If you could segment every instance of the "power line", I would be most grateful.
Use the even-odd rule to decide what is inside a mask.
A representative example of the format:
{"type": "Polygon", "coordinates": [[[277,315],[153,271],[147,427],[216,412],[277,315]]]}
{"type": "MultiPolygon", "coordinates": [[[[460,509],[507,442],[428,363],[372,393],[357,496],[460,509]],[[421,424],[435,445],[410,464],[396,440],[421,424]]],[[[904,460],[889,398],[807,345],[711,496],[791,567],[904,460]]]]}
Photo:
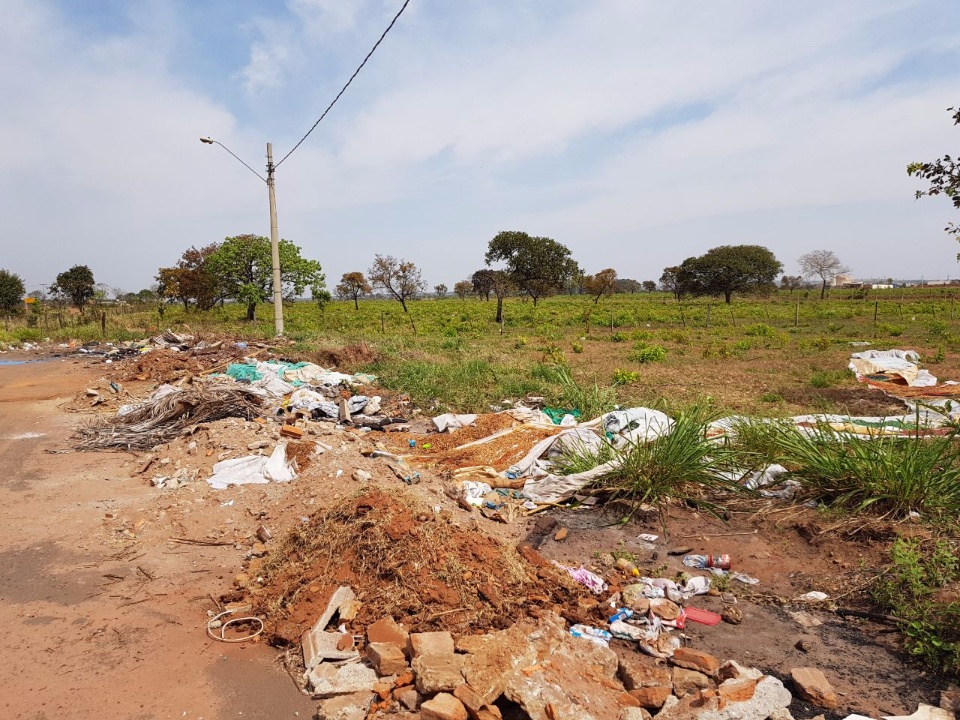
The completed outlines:
{"type": "Polygon", "coordinates": [[[275,167],[279,167],[306,139],[320,123],[337,102],[347,89],[373,54],[397,21],[411,0],[406,0],[380,37],[340,91],[314,124],[287,154],[276,163],[275,167]]]}
{"type": "Polygon", "coordinates": [[[266,183],[266,179],[227,147],[218,141],[207,138],[201,138],[201,142],[208,144],[216,144],[225,150],[242,164],[262,181],[266,183]]]}

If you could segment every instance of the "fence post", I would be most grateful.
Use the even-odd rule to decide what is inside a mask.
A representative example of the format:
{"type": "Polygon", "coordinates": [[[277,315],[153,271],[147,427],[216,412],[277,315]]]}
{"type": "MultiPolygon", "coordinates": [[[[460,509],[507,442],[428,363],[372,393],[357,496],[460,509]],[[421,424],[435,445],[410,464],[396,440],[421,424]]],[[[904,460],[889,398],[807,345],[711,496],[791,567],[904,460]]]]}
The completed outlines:
{"type": "Polygon", "coordinates": [[[798,327],[799,325],[800,298],[798,297],[796,302],[795,313],[794,323],[794,327],[798,327]]]}
{"type": "Polygon", "coordinates": [[[709,328],[710,327],[710,323],[711,305],[708,303],[706,310],[706,322],[705,327],[709,328]]]}

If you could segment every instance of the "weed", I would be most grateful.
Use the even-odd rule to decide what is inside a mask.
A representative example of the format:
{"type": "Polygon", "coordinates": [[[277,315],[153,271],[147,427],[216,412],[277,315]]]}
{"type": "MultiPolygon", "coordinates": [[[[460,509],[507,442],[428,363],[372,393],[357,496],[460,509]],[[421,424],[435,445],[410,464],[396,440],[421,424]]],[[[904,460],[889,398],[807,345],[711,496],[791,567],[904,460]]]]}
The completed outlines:
{"type": "Polygon", "coordinates": [[[553,371],[554,382],[560,386],[560,391],[554,396],[555,406],[578,409],[584,418],[594,418],[612,410],[616,403],[616,395],[613,389],[609,387],[602,387],[595,381],[590,385],[581,385],[576,382],[566,367],[557,367],[553,371]]]}
{"type": "Polygon", "coordinates": [[[828,388],[836,386],[846,379],[847,373],[843,371],[834,371],[815,370],[812,374],[809,382],[812,387],[819,388],[828,388]]]}
{"type": "Polygon", "coordinates": [[[779,393],[773,392],[764,392],[760,397],[761,402],[774,403],[780,403],[784,402],[784,398],[779,393]]]}
{"type": "Polygon", "coordinates": [[[637,382],[640,378],[640,373],[636,371],[623,370],[623,369],[618,368],[614,371],[612,380],[614,385],[627,385],[637,382]]]}
{"type": "Polygon", "coordinates": [[[747,336],[769,337],[775,337],[778,333],[774,328],[764,323],[758,323],[747,327],[744,331],[747,336]]]}
{"type": "Polygon", "coordinates": [[[571,346],[572,352],[576,354],[580,354],[584,352],[584,347],[582,343],[574,341],[571,346]]]}
{"type": "Polygon", "coordinates": [[[524,348],[528,343],[528,339],[523,336],[518,336],[514,342],[514,348],[519,350],[524,348]]]}
{"type": "Polygon", "coordinates": [[[740,490],[739,484],[724,473],[734,467],[735,452],[706,439],[706,426],[717,417],[707,405],[696,405],[677,412],[669,433],[649,442],[631,443],[617,451],[613,461],[614,467],[597,481],[597,486],[617,498],[624,499],[634,508],[642,504],[662,505],[670,500],[684,501],[714,513],[719,509],[705,493],[721,490],[740,490]]]}
{"type": "Polygon", "coordinates": [[[626,334],[620,332],[616,332],[611,335],[611,341],[618,343],[624,342],[628,340],[628,338],[626,334]]]}
{"type": "Polygon", "coordinates": [[[558,365],[563,365],[566,361],[564,352],[558,345],[551,343],[544,348],[544,362],[552,363],[558,365]]]}
{"type": "Polygon", "coordinates": [[[903,326],[884,323],[881,323],[878,327],[880,331],[892,337],[897,337],[901,336],[905,329],[903,326]]]}
{"type": "Polygon", "coordinates": [[[901,518],[916,510],[929,518],[937,516],[956,516],[960,511],[960,444],[951,437],[913,438],[838,436],[829,429],[819,428],[808,435],[787,427],[777,427],[774,441],[784,464],[795,469],[792,474],[829,503],[856,510],[872,508],[901,518]]]}
{"type": "Polygon", "coordinates": [[[960,671],[960,602],[936,605],[933,598],[937,591],[960,578],[960,566],[955,547],[946,540],[938,540],[932,546],[917,538],[897,538],[891,548],[891,565],[888,571],[877,580],[871,591],[873,598],[882,609],[904,620],[903,630],[907,651],[920,658],[931,667],[953,673],[960,671]]]}
{"type": "Polygon", "coordinates": [[[667,352],[661,345],[651,345],[638,348],[627,356],[629,360],[641,363],[648,363],[665,361],[667,357],[667,352]]]}

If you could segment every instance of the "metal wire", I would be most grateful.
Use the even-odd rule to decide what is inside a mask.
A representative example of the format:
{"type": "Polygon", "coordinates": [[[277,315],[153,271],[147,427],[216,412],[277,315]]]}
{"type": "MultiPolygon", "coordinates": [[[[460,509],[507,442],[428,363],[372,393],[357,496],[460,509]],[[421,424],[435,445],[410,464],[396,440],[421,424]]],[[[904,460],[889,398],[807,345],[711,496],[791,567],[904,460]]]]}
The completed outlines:
{"type": "Polygon", "coordinates": [[[276,163],[275,168],[277,168],[300,146],[319,124],[334,106],[373,54],[397,21],[411,0],[405,0],[402,6],[380,37],[340,91],[314,124],[287,154],[276,163]]]}

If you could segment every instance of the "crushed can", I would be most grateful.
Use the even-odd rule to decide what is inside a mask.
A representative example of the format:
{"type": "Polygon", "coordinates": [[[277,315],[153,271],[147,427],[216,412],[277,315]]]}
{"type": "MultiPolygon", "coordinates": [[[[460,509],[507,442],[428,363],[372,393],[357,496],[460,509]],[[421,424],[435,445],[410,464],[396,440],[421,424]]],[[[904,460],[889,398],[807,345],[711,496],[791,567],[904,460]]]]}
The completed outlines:
{"type": "Polygon", "coordinates": [[[725,570],[729,570],[732,564],[731,559],[729,554],[721,554],[717,555],[707,555],[707,567],[710,567],[725,570]]]}

